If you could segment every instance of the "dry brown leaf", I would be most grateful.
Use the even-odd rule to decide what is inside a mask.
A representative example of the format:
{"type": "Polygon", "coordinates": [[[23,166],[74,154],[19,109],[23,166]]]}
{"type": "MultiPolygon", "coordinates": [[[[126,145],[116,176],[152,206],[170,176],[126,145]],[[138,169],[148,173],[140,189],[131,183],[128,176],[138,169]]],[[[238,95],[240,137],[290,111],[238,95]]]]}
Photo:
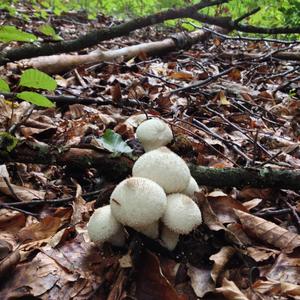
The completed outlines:
{"type": "MultiPolygon", "coordinates": [[[[25,187],[19,186],[14,184],[10,184],[11,187],[14,192],[14,194],[18,196],[18,198],[25,202],[31,201],[34,199],[44,199],[45,195],[45,192],[43,191],[39,191],[25,187]]],[[[0,192],[4,193],[6,195],[14,197],[10,189],[7,185],[3,178],[0,178],[0,192]]]]}
{"type": "Polygon", "coordinates": [[[202,213],[203,219],[203,223],[207,225],[209,229],[213,230],[214,231],[224,230],[226,235],[229,240],[238,245],[242,246],[243,244],[235,234],[229,230],[220,222],[210,206],[209,202],[208,201],[203,192],[196,192],[193,199],[194,199],[199,206],[200,209],[202,213]]]}
{"type": "Polygon", "coordinates": [[[300,246],[300,235],[296,234],[285,229],[279,226],[274,223],[267,221],[265,219],[257,217],[247,213],[234,209],[235,212],[239,218],[241,222],[243,227],[248,234],[257,238],[262,241],[264,241],[269,244],[274,246],[288,253],[293,251],[295,248],[300,246]]]}
{"type": "Polygon", "coordinates": [[[224,277],[222,287],[216,289],[217,292],[223,293],[223,294],[227,299],[232,300],[249,300],[240,290],[235,284],[233,281],[230,281],[225,278],[224,277]]]}
{"type": "Polygon", "coordinates": [[[122,98],[122,93],[121,86],[119,82],[116,82],[116,83],[112,85],[110,90],[111,90],[112,101],[117,102],[121,100],[122,98]]]}
{"type": "Polygon", "coordinates": [[[138,300],[158,300],[156,299],[165,300],[182,300],[187,299],[183,296],[179,296],[174,288],[167,279],[162,273],[158,258],[154,254],[147,250],[146,249],[143,253],[138,265],[136,266],[138,275],[136,282],[136,296],[138,300]]]}
{"type": "Polygon", "coordinates": [[[22,229],[17,235],[20,241],[25,242],[36,241],[44,239],[49,237],[55,234],[60,226],[61,226],[61,219],[57,217],[48,216],[44,218],[38,223],[32,224],[22,229]]]}
{"type": "Polygon", "coordinates": [[[171,72],[169,75],[170,78],[178,80],[182,80],[189,81],[193,80],[193,74],[185,72],[171,72]]]}
{"type": "Polygon", "coordinates": [[[243,201],[243,205],[248,211],[255,207],[259,205],[263,200],[259,198],[254,198],[254,199],[244,202],[243,201]]]}
{"type": "Polygon", "coordinates": [[[5,209],[1,209],[0,212],[0,229],[3,233],[3,231],[13,233],[17,232],[26,225],[26,216],[22,213],[5,209]]]}
{"type": "Polygon", "coordinates": [[[221,223],[232,223],[237,221],[237,218],[233,210],[233,208],[247,212],[247,210],[240,202],[225,194],[216,194],[213,192],[208,195],[208,200],[211,207],[221,223]]]}
{"type": "Polygon", "coordinates": [[[291,297],[293,299],[299,299],[300,297],[300,285],[297,285],[289,283],[277,281],[270,280],[266,281],[262,280],[257,280],[252,286],[255,292],[259,293],[263,295],[266,295],[278,298],[279,296],[282,300],[282,297],[287,296],[291,297]]]}
{"type": "Polygon", "coordinates": [[[245,251],[246,255],[250,256],[252,258],[257,262],[261,262],[269,259],[270,258],[275,258],[280,252],[277,250],[260,247],[247,247],[247,250],[245,251]]]}
{"type": "Polygon", "coordinates": [[[214,261],[214,264],[211,273],[211,278],[213,279],[214,283],[216,283],[219,276],[224,270],[224,268],[227,263],[236,251],[233,247],[227,246],[225,246],[217,253],[213,255],[211,255],[209,259],[212,261],[214,261]]]}
{"type": "Polygon", "coordinates": [[[290,257],[287,255],[283,253],[281,253],[278,257],[273,266],[266,272],[262,272],[261,274],[267,278],[267,279],[277,281],[283,282],[287,282],[293,284],[300,285],[300,258],[298,257],[290,257]]]}
{"type": "Polygon", "coordinates": [[[10,252],[11,252],[13,247],[12,246],[12,245],[5,240],[1,239],[0,240],[0,260],[1,260],[8,256],[10,252]]]}
{"type": "Polygon", "coordinates": [[[0,262],[0,278],[2,279],[15,269],[15,268],[19,262],[21,257],[20,254],[19,250],[16,250],[13,252],[0,262]]]}
{"type": "Polygon", "coordinates": [[[194,291],[197,296],[202,298],[206,294],[215,290],[215,284],[211,277],[211,269],[207,268],[208,269],[201,268],[197,268],[190,265],[188,265],[188,274],[191,280],[191,285],[194,291]]]}

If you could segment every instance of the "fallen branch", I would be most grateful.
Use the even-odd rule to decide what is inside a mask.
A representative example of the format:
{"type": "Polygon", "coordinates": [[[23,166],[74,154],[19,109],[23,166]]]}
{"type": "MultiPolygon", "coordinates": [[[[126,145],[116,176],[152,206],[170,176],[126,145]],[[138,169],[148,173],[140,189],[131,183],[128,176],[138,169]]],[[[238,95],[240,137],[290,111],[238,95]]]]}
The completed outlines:
{"type": "Polygon", "coordinates": [[[147,16],[134,19],[126,23],[108,28],[93,31],[85,35],[81,36],[77,39],[55,43],[50,43],[38,46],[34,45],[26,45],[22,47],[9,50],[1,55],[0,56],[0,65],[4,65],[8,62],[17,61],[22,59],[42,56],[46,56],[77,51],[94,46],[103,41],[126,35],[137,29],[161,23],[168,20],[183,18],[191,18],[207,24],[218,26],[229,31],[235,30],[249,33],[272,34],[279,34],[300,33],[300,27],[288,28],[289,27],[271,28],[266,28],[240,24],[242,20],[258,11],[257,8],[233,21],[230,17],[213,17],[198,13],[197,11],[206,7],[212,6],[228,2],[230,0],[218,0],[212,1],[206,0],[186,8],[178,9],[172,9],[147,16]]]}
{"type": "MultiPolygon", "coordinates": [[[[68,71],[79,65],[92,64],[96,64],[102,62],[107,62],[122,58],[126,60],[139,55],[140,53],[144,53],[148,55],[156,55],[169,52],[174,50],[187,48],[194,44],[207,38],[211,35],[209,32],[202,30],[198,30],[190,33],[179,33],[171,37],[161,41],[145,43],[126,47],[114,50],[102,51],[98,49],[86,55],[77,55],[63,54],[59,55],[43,56],[27,60],[23,60],[18,63],[25,68],[31,67],[40,70],[49,74],[56,74],[68,71]]],[[[221,27],[218,31],[222,31],[221,27]]]]}
{"type": "Polygon", "coordinates": [[[40,45],[25,45],[21,47],[12,49],[0,55],[0,65],[4,65],[8,62],[16,61],[27,58],[52,55],[62,53],[67,53],[84,49],[89,47],[93,47],[103,41],[126,35],[137,29],[161,23],[167,20],[190,17],[195,11],[208,7],[228,2],[228,0],[218,0],[212,1],[206,0],[208,1],[202,1],[192,6],[181,9],[172,9],[147,16],[138,18],[122,24],[108,28],[93,31],[81,36],[77,39],[55,43],[51,43],[40,45]]]}
{"type": "MultiPolygon", "coordinates": [[[[120,179],[130,175],[133,163],[133,161],[123,156],[121,157],[113,158],[108,154],[104,152],[91,149],[76,148],[60,149],[56,149],[45,144],[30,142],[22,142],[10,153],[5,155],[3,152],[0,152],[0,157],[1,163],[8,162],[36,163],[39,164],[52,164],[65,165],[82,169],[94,167],[107,176],[120,179]]],[[[255,169],[253,168],[235,168],[217,169],[199,166],[190,165],[191,174],[195,178],[199,185],[205,185],[215,187],[236,187],[249,186],[261,188],[271,188],[296,190],[300,189],[300,170],[276,170],[268,168],[255,169]]]]}

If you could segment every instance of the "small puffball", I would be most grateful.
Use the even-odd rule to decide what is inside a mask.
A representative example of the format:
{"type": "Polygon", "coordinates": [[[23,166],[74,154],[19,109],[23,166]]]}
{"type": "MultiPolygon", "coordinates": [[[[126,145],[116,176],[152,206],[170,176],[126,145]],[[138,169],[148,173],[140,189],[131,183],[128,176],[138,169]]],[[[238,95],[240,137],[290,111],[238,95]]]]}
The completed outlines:
{"type": "Polygon", "coordinates": [[[186,195],[192,198],[193,197],[195,192],[199,192],[200,190],[200,189],[196,181],[193,177],[190,177],[190,180],[188,185],[181,193],[186,195]]]}
{"type": "Polygon", "coordinates": [[[157,221],[164,214],[167,204],[166,195],[163,189],[156,183],[150,179],[138,177],[132,177],[124,180],[116,186],[110,197],[110,203],[113,216],[122,224],[135,228],[147,226],[157,221]]]}
{"type": "Polygon", "coordinates": [[[166,147],[162,147],[155,150],[150,151],[142,155],[135,163],[133,167],[132,172],[133,176],[142,177],[147,178],[152,180],[158,184],[164,189],[167,194],[171,193],[180,192],[186,188],[189,182],[191,176],[190,171],[187,165],[183,159],[166,147]]]}
{"type": "Polygon", "coordinates": [[[87,227],[88,233],[91,240],[92,241],[99,245],[103,242],[108,241],[114,245],[119,246],[123,245],[125,241],[124,231],[122,225],[115,219],[111,213],[111,209],[109,205],[96,209],[90,218],[87,227]]]}
{"type": "Polygon", "coordinates": [[[202,218],[201,213],[199,208],[193,200],[187,196],[182,194],[176,193],[178,194],[171,194],[167,196],[167,208],[162,218],[162,221],[170,230],[180,234],[187,234],[195,228],[202,223],[202,218]]]}
{"type": "Polygon", "coordinates": [[[171,130],[169,126],[163,121],[159,119],[155,118],[153,118],[145,121],[139,125],[136,131],[136,134],[138,139],[143,146],[146,152],[156,149],[162,146],[164,146],[171,142],[173,138],[173,135],[171,130]]]}
{"type": "Polygon", "coordinates": [[[165,226],[163,226],[161,235],[161,239],[162,243],[161,244],[169,250],[171,251],[175,249],[179,239],[179,234],[172,231],[165,226]]]}

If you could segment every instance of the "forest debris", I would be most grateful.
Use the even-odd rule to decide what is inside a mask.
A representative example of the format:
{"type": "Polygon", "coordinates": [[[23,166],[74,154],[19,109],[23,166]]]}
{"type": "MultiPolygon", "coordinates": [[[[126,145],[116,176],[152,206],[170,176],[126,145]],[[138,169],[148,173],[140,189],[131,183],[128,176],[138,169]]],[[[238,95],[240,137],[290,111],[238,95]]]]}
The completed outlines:
{"type": "Polygon", "coordinates": [[[270,245],[272,245],[288,253],[292,252],[296,247],[300,247],[300,235],[296,234],[285,229],[279,226],[272,222],[266,220],[238,210],[234,209],[235,212],[239,218],[245,231],[250,235],[257,238],[262,241],[264,241],[270,245]]]}
{"type": "Polygon", "coordinates": [[[231,300],[249,300],[240,290],[233,281],[227,280],[229,279],[224,278],[223,280],[222,287],[216,288],[216,291],[223,293],[226,299],[231,300]]]}

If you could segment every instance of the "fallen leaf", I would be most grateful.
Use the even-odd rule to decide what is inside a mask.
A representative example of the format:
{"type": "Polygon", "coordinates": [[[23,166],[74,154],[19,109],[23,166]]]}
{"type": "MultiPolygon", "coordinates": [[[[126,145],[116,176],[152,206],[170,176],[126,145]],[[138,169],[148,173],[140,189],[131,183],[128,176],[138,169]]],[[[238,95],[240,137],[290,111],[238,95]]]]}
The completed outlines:
{"type": "Polygon", "coordinates": [[[292,252],[295,248],[300,246],[300,235],[296,234],[285,229],[279,226],[274,223],[267,221],[265,219],[257,217],[247,213],[234,209],[235,212],[239,218],[241,222],[243,227],[249,235],[256,237],[258,239],[276,247],[287,252],[287,253],[292,252]]]}
{"type": "Polygon", "coordinates": [[[284,253],[281,253],[277,258],[275,262],[272,266],[267,272],[263,272],[262,275],[263,276],[270,280],[278,281],[283,282],[287,282],[293,284],[300,285],[300,258],[298,257],[290,257],[284,253]]]}
{"type": "Polygon", "coordinates": [[[260,294],[273,297],[271,296],[273,296],[275,300],[278,296],[282,299],[282,297],[286,296],[290,297],[294,299],[299,299],[300,295],[300,285],[297,285],[289,283],[277,281],[269,280],[257,280],[252,286],[255,292],[260,294]]]}
{"type": "Polygon", "coordinates": [[[222,287],[216,288],[216,291],[222,293],[227,299],[232,300],[249,300],[240,290],[235,284],[233,281],[230,281],[225,278],[223,280],[222,287]]]}
{"type": "Polygon", "coordinates": [[[47,238],[55,234],[60,226],[61,224],[61,219],[57,217],[47,216],[44,218],[38,223],[33,224],[26,227],[21,230],[17,235],[20,241],[23,242],[37,241],[40,240],[47,238]]]}
{"type": "Polygon", "coordinates": [[[208,293],[214,291],[215,289],[215,284],[211,277],[211,269],[209,268],[206,269],[202,268],[197,268],[190,265],[188,265],[188,274],[191,280],[191,285],[196,295],[201,298],[208,293]]]}
{"type": "Polygon", "coordinates": [[[154,254],[147,250],[146,249],[143,253],[138,265],[136,266],[138,275],[136,282],[136,295],[137,299],[142,300],[183,300],[187,298],[178,295],[176,291],[171,285],[167,279],[162,273],[158,258],[154,254]]]}
{"type": "Polygon", "coordinates": [[[13,271],[19,262],[21,257],[19,251],[20,250],[16,250],[13,252],[0,262],[0,278],[2,279],[8,275],[13,271]]]}
{"type": "Polygon", "coordinates": [[[211,278],[213,279],[214,283],[216,283],[218,278],[222,271],[226,271],[224,269],[225,266],[236,251],[233,247],[227,246],[223,247],[222,247],[220,251],[217,253],[213,255],[211,255],[209,259],[212,261],[214,261],[214,264],[211,273],[211,278]]]}

